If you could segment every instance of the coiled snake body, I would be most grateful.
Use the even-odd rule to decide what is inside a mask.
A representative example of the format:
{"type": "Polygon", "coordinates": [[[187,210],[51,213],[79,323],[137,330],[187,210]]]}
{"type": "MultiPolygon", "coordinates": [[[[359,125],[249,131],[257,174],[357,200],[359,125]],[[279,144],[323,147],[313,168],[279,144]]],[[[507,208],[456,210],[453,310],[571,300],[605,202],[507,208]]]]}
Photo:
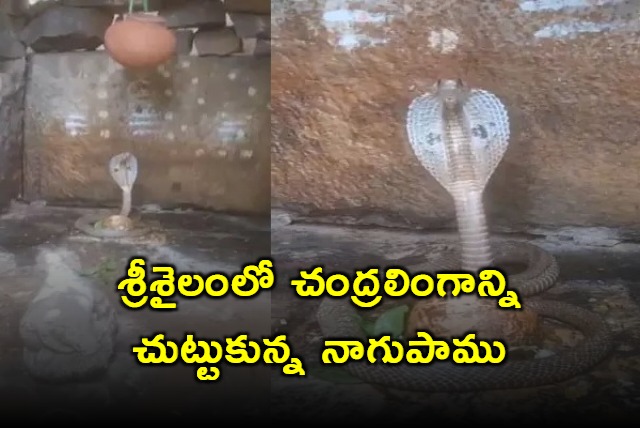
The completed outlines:
{"type": "MultiPolygon", "coordinates": [[[[552,356],[538,359],[514,361],[507,360],[503,364],[461,365],[440,361],[424,365],[412,365],[372,364],[364,360],[349,362],[343,367],[353,375],[367,382],[398,389],[426,392],[461,392],[477,390],[522,388],[544,385],[569,379],[589,369],[607,356],[612,346],[609,329],[601,317],[585,309],[570,304],[544,300],[534,296],[554,285],[560,273],[554,256],[537,246],[521,242],[497,240],[490,245],[482,202],[482,191],[507,147],[508,125],[506,113],[496,97],[485,91],[466,91],[461,81],[439,82],[433,94],[416,99],[410,109],[408,124],[410,139],[417,157],[423,165],[449,192],[455,200],[460,237],[461,251],[448,254],[428,266],[420,266],[420,271],[434,273],[447,270],[461,270],[473,271],[492,266],[500,267],[501,257],[494,263],[491,247],[511,261],[523,262],[528,266],[524,272],[508,276],[508,288],[516,290],[521,298],[522,305],[542,316],[568,324],[582,332],[585,338],[575,346],[552,356]]],[[[367,337],[357,321],[357,310],[348,299],[324,298],[320,305],[317,316],[323,335],[327,338],[353,338],[366,341],[367,337]]]]}
{"type": "MultiPolygon", "coordinates": [[[[461,392],[492,389],[506,389],[538,386],[566,380],[579,374],[601,361],[611,349],[610,333],[606,324],[600,316],[574,305],[527,297],[545,290],[555,283],[559,273],[557,264],[554,257],[537,246],[519,242],[501,241],[494,248],[513,254],[518,253],[516,257],[523,261],[531,263],[524,273],[508,276],[510,289],[518,290],[523,305],[544,317],[552,318],[576,328],[586,337],[583,341],[571,349],[549,357],[527,361],[510,361],[497,365],[457,365],[446,362],[437,362],[427,365],[408,365],[372,364],[360,361],[348,362],[345,367],[351,374],[365,381],[393,388],[426,392],[461,392]]],[[[327,298],[321,302],[317,316],[324,336],[328,338],[354,338],[364,341],[367,337],[356,320],[356,310],[349,300],[327,298]]],[[[421,267],[421,271],[436,272],[443,270],[450,270],[460,263],[455,258],[451,257],[435,263],[428,269],[421,267]]]]}

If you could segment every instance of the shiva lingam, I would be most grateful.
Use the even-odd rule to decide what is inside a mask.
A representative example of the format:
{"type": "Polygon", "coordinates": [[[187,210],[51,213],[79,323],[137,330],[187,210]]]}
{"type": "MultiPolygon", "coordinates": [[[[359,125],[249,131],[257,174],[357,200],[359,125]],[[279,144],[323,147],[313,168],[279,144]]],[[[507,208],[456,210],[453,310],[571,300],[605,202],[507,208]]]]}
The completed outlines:
{"type": "Polygon", "coordinates": [[[124,67],[130,69],[148,69],[153,68],[166,62],[176,54],[177,41],[175,34],[167,26],[166,20],[162,17],[149,12],[148,0],[142,0],[144,12],[133,13],[134,0],[129,0],[129,13],[123,16],[123,20],[115,20],[105,33],[104,40],[105,49],[113,59],[124,67]]]}
{"type": "Polygon", "coordinates": [[[76,223],[77,228],[90,235],[98,237],[112,237],[114,238],[139,236],[147,232],[146,228],[141,226],[135,218],[132,218],[131,212],[132,208],[132,191],[138,172],[138,165],[137,158],[132,154],[128,152],[124,152],[114,156],[110,159],[109,166],[109,171],[111,176],[122,191],[122,204],[119,214],[115,214],[105,217],[93,215],[87,215],[80,218],[76,223]]]}

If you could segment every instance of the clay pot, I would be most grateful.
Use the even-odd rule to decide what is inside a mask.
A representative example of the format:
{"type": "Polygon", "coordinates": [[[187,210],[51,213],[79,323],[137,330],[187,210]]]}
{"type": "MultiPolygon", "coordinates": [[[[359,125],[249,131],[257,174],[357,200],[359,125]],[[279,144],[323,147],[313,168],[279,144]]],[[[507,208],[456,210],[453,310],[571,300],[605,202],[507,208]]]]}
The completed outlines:
{"type": "Polygon", "coordinates": [[[166,21],[161,17],[143,13],[136,13],[125,16],[125,20],[115,21],[107,30],[104,39],[104,46],[111,57],[125,68],[138,69],[155,67],[167,61],[175,54],[177,42],[175,34],[167,28],[166,21]]]}

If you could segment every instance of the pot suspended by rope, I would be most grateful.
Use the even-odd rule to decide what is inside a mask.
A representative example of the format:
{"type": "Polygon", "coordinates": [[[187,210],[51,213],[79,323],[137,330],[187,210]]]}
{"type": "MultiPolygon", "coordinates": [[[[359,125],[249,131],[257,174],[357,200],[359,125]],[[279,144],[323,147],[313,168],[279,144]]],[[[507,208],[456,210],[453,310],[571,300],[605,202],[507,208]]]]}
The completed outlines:
{"type": "Polygon", "coordinates": [[[175,55],[177,42],[174,32],[169,29],[164,18],[147,12],[137,13],[131,13],[132,8],[130,4],[130,13],[124,16],[124,20],[117,20],[107,29],[104,39],[104,45],[111,58],[126,68],[137,69],[155,67],[166,62],[175,55]]]}

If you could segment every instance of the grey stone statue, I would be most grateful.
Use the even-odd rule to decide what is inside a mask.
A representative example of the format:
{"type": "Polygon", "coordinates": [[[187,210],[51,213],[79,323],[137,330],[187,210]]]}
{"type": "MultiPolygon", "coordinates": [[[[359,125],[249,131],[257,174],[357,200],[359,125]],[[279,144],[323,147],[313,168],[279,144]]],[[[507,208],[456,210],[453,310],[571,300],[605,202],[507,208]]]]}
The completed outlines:
{"type": "Polygon", "coordinates": [[[47,267],[47,274],[43,286],[29,306],[20,323],[20,334],[24,343],[24,364],[31,375],[37,379],[52,382],[63,382],[79,380],[98,375],[107,370],[113,353],[118,327],[115,311],[102,292],[94,287],[72,269],[70,264],[74,256],[70,251],[57,249],[43,249],[39,255],[47,267]]]}

